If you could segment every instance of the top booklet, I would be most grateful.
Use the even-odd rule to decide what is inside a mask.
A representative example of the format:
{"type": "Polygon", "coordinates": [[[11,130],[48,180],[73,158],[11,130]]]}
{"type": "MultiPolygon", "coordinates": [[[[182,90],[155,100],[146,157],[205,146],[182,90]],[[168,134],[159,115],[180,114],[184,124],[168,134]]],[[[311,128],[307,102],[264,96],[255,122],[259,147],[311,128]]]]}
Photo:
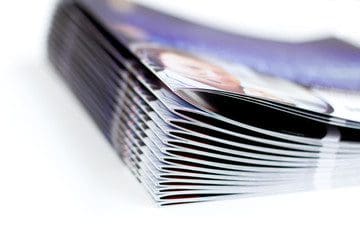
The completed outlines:
{"type": "Polygon", "coordinates": [[[288,42],[257,38],[223,31],[194,23],[181,19],[129,2],[117,0],[79,0],[75,1],[86,9],[102,25],[149,70],[161,80],[162,84],[184,100],[205,111],[214,112],[214,105],[214,101],[221,101],[230,98],[237,101],[247,101],[320,122],[343,127],[360,129],[360,49],[349,43],[333,37],[305,42],[288,42]]]}

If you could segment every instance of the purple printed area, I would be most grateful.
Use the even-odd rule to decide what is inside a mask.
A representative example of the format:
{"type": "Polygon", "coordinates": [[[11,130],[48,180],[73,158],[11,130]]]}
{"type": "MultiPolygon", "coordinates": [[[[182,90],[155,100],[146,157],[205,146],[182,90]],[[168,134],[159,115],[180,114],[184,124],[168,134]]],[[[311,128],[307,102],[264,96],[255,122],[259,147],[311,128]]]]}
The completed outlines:
{"type": "MultiPolygon", "coordinates": [[[[320,40],[300,43],[293,43],[267,40],[229,33],[196,24],[173,17],[138,5],[125,11],[114,10],[106,3],[109,1],[95,0],[77,0],[86,7],[104,23],[109,27],[119,23],[131,25],[143,30],[148,36],[147,41],[159,43],[171,47],[194,53],[206,53],[220,59],[243,64],[259,72],[285,78],[307,86],[317,86],[355,90],[360,90],[360,49],[344,41],[334,38],[328,38],[320,40]]],[[[119,31],[113,34],[120,39],[125,40],[119,31]]]]}

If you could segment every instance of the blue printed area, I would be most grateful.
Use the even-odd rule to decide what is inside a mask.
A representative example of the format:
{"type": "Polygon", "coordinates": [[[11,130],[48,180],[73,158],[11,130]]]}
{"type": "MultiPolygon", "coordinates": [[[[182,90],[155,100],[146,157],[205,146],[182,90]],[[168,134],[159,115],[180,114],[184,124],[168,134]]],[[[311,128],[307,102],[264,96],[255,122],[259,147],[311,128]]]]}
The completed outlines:
{"type": "MultiPolygon", "coordinates": [[[[190,52],[195,54],[204,52],[217,58],[245,65],[259,72],[288,79],[307,86],[316,86],[354,90],[360,90],[360,49],[351,44],[336,38],[328,38],[315,41],[296,43],[282,42],[256,38],[225,32],[192,23],[139,6],[122,9],[116,9],[107,3],[111,1],[95,0],[78,0],[94,14],[105,24],[109,26],[117,24],[127,24],[143,30],[147,36],[146,41],[159,43],[171,47],[190,52]]],[[[124,35],[119,32],[114,32],[115,36],[124,41],[124,35]]],[[[144,39],[137,39],[143,42],[144,39]]]]}

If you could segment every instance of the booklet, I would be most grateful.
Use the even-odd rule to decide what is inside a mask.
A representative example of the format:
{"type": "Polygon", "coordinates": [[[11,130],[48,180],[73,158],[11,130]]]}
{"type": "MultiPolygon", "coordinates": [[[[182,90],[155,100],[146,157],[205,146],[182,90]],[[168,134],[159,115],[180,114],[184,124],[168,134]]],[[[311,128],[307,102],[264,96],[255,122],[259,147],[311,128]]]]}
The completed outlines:
{"type": "Polygon", "coordinates": [[[277,41],[230,33],[177,18],[131,2],[116,0],[64,0],[59,3],[55,12],[48,40],[48,55],[52,64],[81,102],[124,162],[159,205],[165,205],[213,200],[352,185],[360,183],[360,63],[360,49],[343,40],[331,37],[314,41],[294,43],[277,41]]]}

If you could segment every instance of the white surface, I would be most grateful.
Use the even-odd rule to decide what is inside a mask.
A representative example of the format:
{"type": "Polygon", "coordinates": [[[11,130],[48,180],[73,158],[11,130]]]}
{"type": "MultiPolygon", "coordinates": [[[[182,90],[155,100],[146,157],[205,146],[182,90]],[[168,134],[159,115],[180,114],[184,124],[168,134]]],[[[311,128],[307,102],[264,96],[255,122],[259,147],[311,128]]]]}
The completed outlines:
{"type": "MultiPolygon", "coordinates": [[[[245,239],[249,238],[270,239],[359,239],[360,201],[360,187],[355,187],[326,191],[292,194],[158,208],[154,205],[143,188],[123,165],[70,92],[48,66],[43,57],[45,36],[50,14],[53,7],[53,1],[7,1],[2,4],[0,18],[1,35],[0,48],[0,239],[131,239],[159,238],[164,239],[245,239]]],[[[193,4],[189,9],[200,12],[199,4],[193,4]]],[[[264,21],[260,15],[258,24],[262,26],[264,21]]],[[[216,9],[216,5],[210,4],[209,11],[216,9]]],[[[275,34],[281,30],[269,30],[275,34]]],[[[346,13],[342,12],[342,17],[347,17],[346,13]]],[[[189,5],[190,1],[181,1],[189,5]]],[[[175,9],[181,9],[175,4],[175,9]]],[[[231,9],[227,3],[227,9],[231,9]]]]}

